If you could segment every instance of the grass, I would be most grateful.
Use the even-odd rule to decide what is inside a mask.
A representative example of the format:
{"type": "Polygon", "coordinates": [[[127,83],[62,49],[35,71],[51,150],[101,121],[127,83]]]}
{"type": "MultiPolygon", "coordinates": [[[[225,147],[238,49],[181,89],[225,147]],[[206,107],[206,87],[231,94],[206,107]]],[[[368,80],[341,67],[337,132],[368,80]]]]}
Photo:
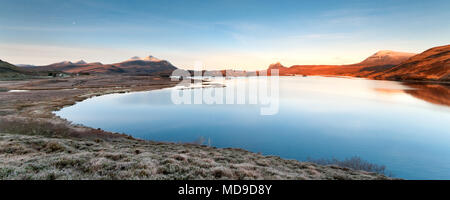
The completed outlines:
{"type": "Polygon", "coordinates": [[[132,138],[124,134],[115,134],[104,131],[100,129],[82,128],[73,128],[70,123],[66,122],[66,123],[55,122],[49,121],[45,119],[40,118],[36,119],[24,118],[15,118],[11,119],[5,118],[0,118],[0,133],[6,133],[24,135],[31,135],[42,136],[52,138],[81,138],[90,139],[96,141],[106,140],[112,138],[116,138],[121,137],[132,138]]]}
{"type": "MultiPolygon", "coordinates": [[[[45,90],[41,95],[25,96],[18,94],[2,104],[3,109],[0,113],[0,179],[149,179],[300,179],[391,179],[384,175],[335,166],[325,166],[307,162],[301,162],[294,160],[286,160],[276,156],[265,156],[240,149],[228,148],[222,149],[211,147],[211,142],[209,138],[201,137],[192,144],[180,144],[155,142],[138,140],[123,134],[117,134],[72,124],[62,119],[52,116],[51,111],[95,95],[118,92],[119,90],[90,89],[85,91],[77,90],[77,92],[67,91],[49,94],[45,90]]],[[[149,85],[145,90],[156,87],[149,85]]]]}
{"type": "Polygon", "coordinates": [[[0,119],[0,179],[168,179],[172,180],[183,179],[299,179],[303,180],[314,179],[390,179],[379,173],[381,168],[356,159],[351,162],[334,162],[322,160],[319,164],[308,162],[301,162],[294,160],[286,160],[276,156],[265,156],[240,149],[227,148],[223,149],[210,147],[210,141],[202,137],[192,144],[180,144],[153,142],[134,139],[128,136],[105,132],[97,129],[81,128],[72,125],[61,123],[57,123],[40,118],[33,119],[27,118],[19,118],[9,119],[4,117],[0,119]],[[323,166],[332,163],[337,163],[341,166],[323,166]],[[354,163],[344,165],[342,163],[354,163]]]}
{"type": "Polygon", "coordinates": [[[89,139],[49,137],[38,135],[29,135],[0,133],[0,179],[122,179],[151,179],[155,180],[166,179],[174,180],[183,179],[327,179],[390,179],[377,173],[360,171],[341,167],[322,166],[317,164],[284,159],[274,156],[265,156],[238,149],[227,148],[223,149],[191,144],[182,144],[162,143],[121,138],[106,140],[93,140],[89,139]]]}
{"type": "Polygon", "coordinates": [[[353,169],[354,170],[359,170],[378,173],[379,174],[383,174],[392,177],[394,175],[386,170],[386,166],[373,163],[371,163],[357,156],[352,156],[354,157],[347,158],[343,160],[335,159],[337,158],[325,159],[316,159],[308,158],[307,161],[310,162],[322,165],[327,165],[336,166],[353,169]]]}
{"type": "Polygon", "coordinates": [[[55,124],[48,122],[36,120],[24,119],[18,119],[10,120],[1,118],[0,121],[0,131],[9,133],[27,135],[38,135],[50,137],[57,137],[55,136],[61,137],[68,136],[70,131],[65,125],[61,124],[55,124]]]}

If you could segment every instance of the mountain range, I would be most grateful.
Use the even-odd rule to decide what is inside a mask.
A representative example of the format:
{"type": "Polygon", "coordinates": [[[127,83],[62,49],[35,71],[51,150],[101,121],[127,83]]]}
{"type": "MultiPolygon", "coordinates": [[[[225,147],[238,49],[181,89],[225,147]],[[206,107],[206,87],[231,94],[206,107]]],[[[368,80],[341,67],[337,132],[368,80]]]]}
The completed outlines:
{"type": "MultiPolygon", "coordinates": [[[[419,54],[400,52],[385,50],[377,52],[359,63],[346,65],[294,65],[290,67],[285,67],[281,63],[277,63],[270,65],[267,71],[270,76],[270,69],[279,69],[279,74],[283,76],[296,75],[348,76],[374,79],[393,80],[421,80],[445,82],[450,82],[450,44],[444,46],[434,47],[419,54]]],[[[126,74],[130,75],[169,74],[177,68],[169,62],[165,60],[161,60],[152,56],[148,56],[143,58],[138,57],[134,57],[122,62],[111,64],[103,64],[99,62],[88,63],[82,60],[74,62],[69,61],[65,61],[43,66],[22,65],[18,67],[0,60],[0,72],[2,77],[19,76],[24,75],[43,74],[49,72],[81,73],[98,74],[126,74]]],[[[238,76],[256,75],[259,72],[250,72],[235,70],[231,75],[238,76]]],[[[225,74],[225,70],[220,70],[215,72],[225,74]]]]}
{"type": "Polygon", "coordinates": [[[34,66],[32,67],[28,66],[28,68],[36,71],[40,71],[44,70],[49,71],[60,71],[68,73],[78,73],[101,74],[131,74],[138,75],[145,74],[166,73],[170,73],[177,68],[167,61],[165,60],[160,60],[152,56],[142,58],[138,57],[133,57],[125,61],[117,63],[111,64],[103,64],[99,62],[87,63],[82,60],[76,62],[66,61],[56,63],[44,66],[34,66]]]}
{"type": "Polygon", "coordinates": [[[374,73],[369,76],[370,78],[381,79],[406,80],[431,80],[446,81],[450,81],[450,45],[445,45],[447,46],[443,46],[432,48],[420,54],[413,56],[407,60],[396,66],[386,70],[380,72],[374,73]]]}
{"type": "Polygon", "coordinates": [[[271,69],[279,69],[279,74],[284,76],[289,75],[312,75],[335,76],[344,76],[361,77],[375,79],[400,80],[422,80],[445,81],[450,81],[450,45],[444,45],[446,46],[434,47],[422,53],[418,54],[390,51],[386,50],[377,52],[363,61],[359,63],[347,65],[295,65],[290,67],[286,67],[278,63],[273,64],[269,66],[268,71],[269,75],[271,69]]]}

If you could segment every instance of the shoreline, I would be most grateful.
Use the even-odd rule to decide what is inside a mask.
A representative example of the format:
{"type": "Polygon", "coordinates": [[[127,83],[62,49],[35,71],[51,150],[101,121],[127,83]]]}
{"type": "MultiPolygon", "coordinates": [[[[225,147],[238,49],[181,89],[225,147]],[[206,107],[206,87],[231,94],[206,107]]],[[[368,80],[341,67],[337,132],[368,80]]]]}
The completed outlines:
{"type": "MultiPolygon", "coordinates": [[[[177,82],[172,82],[169,78],[153,77],[140,77],[139,86],[135,80],[139,77],[116,76],[88,76],[90,77],[53,79],[24,81],[8,88],[30,91],[5,95],[17,98],[0,104],[0,161],[0,169],[0,179],[394,179],[379,174],[334,166],[323,166],[312,163],[283,159],[278,156],[265,156],[237,148],[219,148],[193,144],[150,141],[134,138],[125,134],[113,133],[76,124],[55,115],[55,111],[92,97],[117,93],[148,91],[175,86],[177,82]],[[79,89],[63,90],[83,81],[79,89]],[[37,171],[29,168],[38,164],[42,169],[37,171]],[[98,81],[99,84],[88,85],[92,81],[98,81]],[[60,167],[62,161],[70,163],[60,167]],[[131,168],[120,169],[123,164],[131,168]],[[117,173],[122,173],[127,175],[116,177],[117,173]],[[97,170],[105,171],[98,175],[97,170]],[[26,101],[17,101],[25,97],[26,101]],[[26,161],[17,162],[18,158],[26,161]],[[81,150],[79,146],[87,146],[81,150]],[[18,131],[17,126],[23,127],[18,131]],[[96,166],[100,162],[102,166],[96,166]]],[[[9,98],[2,95],[3,101],[9,98]]],[[[4,83],[0,82],[0,87],[4,87],[4,83]]]]}
{"type": "Polygon", "coordinates": [[[1,92],[5,94],[13,97],[10,98],[6,97],[6,103],[0,106],[0,119],[28,118],[32,118],[40,120],[49,121],[53,123],[65,124],[69,128],[75,129],[80,128],[98,130],[87,126],[75,124],[54,114],[54,112],[66,107],[96,96],[111,94],[147,91],[172,87],[178,83],[170,80],[155,76],[150,76],[146,78],[158,80],[156,82],[152,80],[140,85],[124,83],[113,83],[115,78],[118,82],[124,78],[137,78],[132,76],[89,76],[78,79],[78,77],[72,78],[40,79],[35,79],[15,81],[0,81],[0,87],[10,90],[23,90],[23,92],[19,92],[12,94],[9,92],[1,92]],[[110,82],[91,85],[89,86],[78,86],[74,87],[70,82],[89,81],[96,78],[105,79],[113,78],[110,82]],[[31,99],[31,96],[38,95],[41,92],[50,92],[50,98],[31,99]],[[47,82],[56,83],[70,83],[63,86],[46,86],[47,82]],[[27,99],[24,101],[19,101],[24,95],[27,99]]]}
{"type": "Polygon", "coordinates": [[[292,75],[279,75],[281,78],[281,76],[290,77],[308,77],[313,76],[324,77],[343,78],[357,78],[370,80],[381,81],[391,81],[405,83],[414,83],[431,84],[450,85],[450,83],[449,81],[429,80],[423,80],[405,79],[401,79],[397,80],[393,79],[384,79],[368,77],[357,76],[341,75],[307,75],[296,74],[292,75]]]}

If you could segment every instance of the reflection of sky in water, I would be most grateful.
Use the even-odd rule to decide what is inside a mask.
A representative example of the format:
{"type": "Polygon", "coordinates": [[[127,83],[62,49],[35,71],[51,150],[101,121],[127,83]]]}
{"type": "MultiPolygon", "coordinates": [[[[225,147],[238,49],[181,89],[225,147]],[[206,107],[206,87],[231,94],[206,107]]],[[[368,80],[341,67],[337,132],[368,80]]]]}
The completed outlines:
{"type": "MultiPolygon", "coordinates": [[[[450,108],[433,104],[413,97],[403,92],[407,87],[395,82],[358,79],[311,77],[280,77],[280,106],[278,115],[268,116],[259,116],[260,105],[173,105],[170,99],[171,89],[164,89],[155,91],[108,95],[92,98],[60,110],[57,114],[74,122],[110,131],[127,133],[137,137],[153,140],[179,142],[192,142],[201,136],[211,139],[212,145],[220,147],[238,147],[266,154],[279,155],[284,158],[303,160],[308,157],[319,158],[344,158],[357,155],[369,161],[386,165],[397,177],[419,179],[450,179],[450,108]]],[[[242,78],[237,80],[226,80],[227,87],[255,80],[242,78]]]]}

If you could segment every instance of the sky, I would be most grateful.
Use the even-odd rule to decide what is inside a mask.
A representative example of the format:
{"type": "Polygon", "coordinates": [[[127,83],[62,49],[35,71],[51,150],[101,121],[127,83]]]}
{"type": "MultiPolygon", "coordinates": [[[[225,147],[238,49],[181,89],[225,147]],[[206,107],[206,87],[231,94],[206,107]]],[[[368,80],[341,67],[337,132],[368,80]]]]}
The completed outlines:
{"type": "Polygon", "coordinates": [[[132,0],[0,0],[0,59],[15,64],[45,65],[66,60],[75,61],[83,59],[88,62],[117,63],[135,56],[144,57],[150,55],[167,60],[176,66],[182,68],[191,68],[197,63],[202,63],[205,69],[263,69],[272,63],[280,62],[286,66],[298,64],[349,64],[359,62],[379,50],[389,50],[419,53],[429,48],[450,43],[450,1],[446,0],[359,0],[339,1],[335,0],[295,1],[237,0],[174,0],[168,1],[132,0]]]}

